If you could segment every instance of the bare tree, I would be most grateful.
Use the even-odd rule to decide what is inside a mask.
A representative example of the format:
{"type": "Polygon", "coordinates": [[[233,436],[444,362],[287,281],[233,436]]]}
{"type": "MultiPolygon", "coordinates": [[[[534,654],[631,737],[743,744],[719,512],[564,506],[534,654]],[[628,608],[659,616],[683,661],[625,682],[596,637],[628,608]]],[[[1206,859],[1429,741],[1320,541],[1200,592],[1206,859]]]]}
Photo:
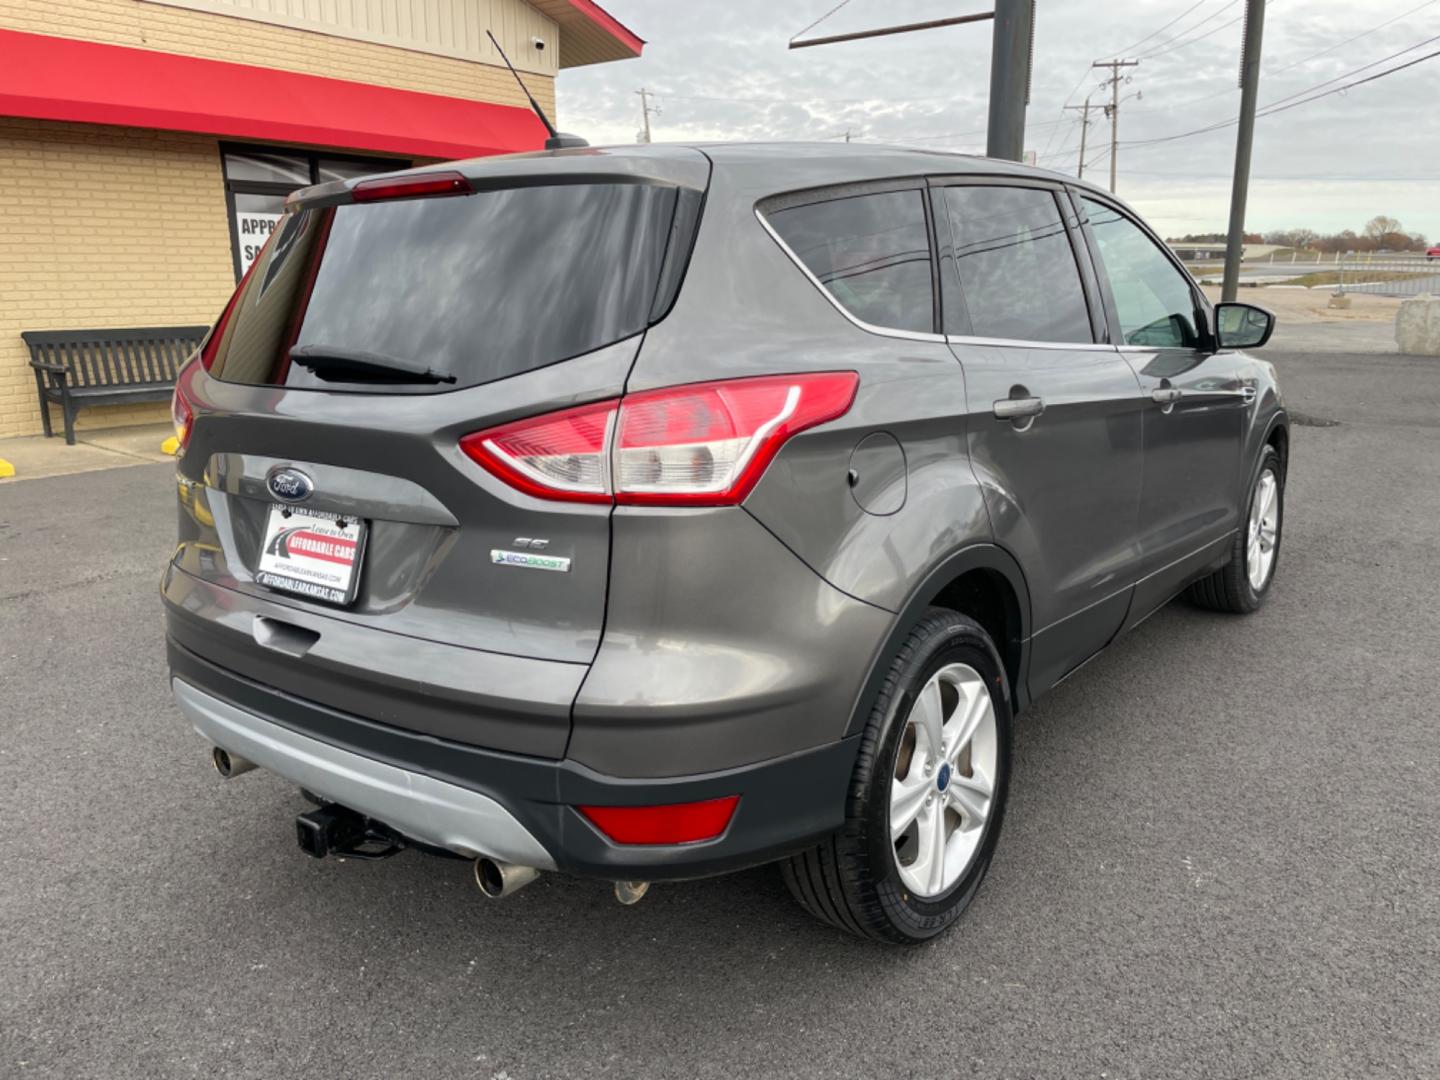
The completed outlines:
{"type": "Polygon", "coordinates": [[[1398,219],[1385,215],[1378,215],[1369,220],[1364,227],[1364,235],[1375,247],[1384,248],[1404,247],[1408,245],[1408,238],[1402,232],[1402,224],[1398,219]]]}

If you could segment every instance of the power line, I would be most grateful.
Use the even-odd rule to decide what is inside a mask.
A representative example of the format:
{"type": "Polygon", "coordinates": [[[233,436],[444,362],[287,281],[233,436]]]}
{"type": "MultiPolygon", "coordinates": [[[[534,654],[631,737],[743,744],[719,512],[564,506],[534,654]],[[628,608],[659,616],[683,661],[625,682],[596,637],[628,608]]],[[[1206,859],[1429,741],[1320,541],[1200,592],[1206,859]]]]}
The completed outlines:
{"type": "MultiPolygon", "coordinates": [[[[1332,79],[1271,103],[1260,110],[1256,116],[1267,116],[1286,111],[1388,76],[1439,56],[1440,49],[1390,69],[1317,93],[1312,92],[1336,80],[1332,79]]],[[[1235,125],[1238,121],[1233,118],[1190,131],[1166,136],[1123,143],[1128,149],[1171,142],[1222,129],[1235,125]]],[[[1433,38],[1364,67],[1371,67],[1439,39],[1433,38]]]]}
{"type": "MultiPolygon", "coordinates": [[[[1425,8],[1432,6],[1440,0],[1424,0],[1424,2],[1406,11],[1351,37],[1283,66],[1272,69],[1265,69],[1264,73],[1268,78],[1284,73],[1368,36],[1425,8]]],[[[1181,110],[1208,100],[1235,93],[1238,87],[1228,86],[1220,90],[1168,106],[1171,111],[1181,110]]]]}
{"type": "Polygon", "coordinates": [[[1279,74],[1350,44],[1436,3],[1440,0],[1425,0],[1425,2],[1350,38],[1344,40],[1299,60],[1265,73],[1272,76],[1279,74]]]}
{"type": "MultiPolygon", "coordinates": [[[[1122,56],[1162,33],[1171,26],[1183,19],[1208,0],[1196,0],[1196,2],[1153,32],[1132,45],[1120,50],[1109,51],[1109,55],[1122,56]]],[[[1100,57],[1092,57],[1092,64],[1085,70],[1062,102],[1059,113],[1062,118],[1074,99],[1080,88],[1093,71],[1093,61],[1100,57]]],[[[1053,128],[1036,161],[1047,158],[1056,133],[1053,128]]],[[[1056,155],[1062,153],[1071,136],[1071,131],[1066,137],[1056,155]]]]}
{"type": "Polygon", "coordinates": [[[838,12],[848,4],[851,0],[842,0],[836,6],[826,12],[813,22],[802,29],[792,36],[788,41],[793,43],[794,41],[838,12]]]}
{"type": "MultiPolygon", "coordinates": [[[[1243,21],[1243,14],[1215,27],[1204,33],[1169,47],[1144,55],[1141,59],[1154,59],[1193,45],[1243,21]]],[[[1267,5],[1274,2],[1274,0],[1267,0],[1267,5]]]]}
{"type": "Polygon", "coordinates": [[[1197,0],[1197,2],[1177,16],[1140,40],[1122,49],[1114,51],[1114,55],[1122,55],[1133,52],[1141,45],[1151,40],[1194,11],[1209,0],[1197,0]]]}
{"type": "Polygon", "coordinates": [[[1177,49],[1194,42],[1185,40],[1190,34],[1214,20],[1235,5],[1240,0],[1232,0],[1209,15],[1176,34],[1167,41],[1159,42],[1158,47],[1140,55],[1141,59],[1157,56],[1177,49]]]}

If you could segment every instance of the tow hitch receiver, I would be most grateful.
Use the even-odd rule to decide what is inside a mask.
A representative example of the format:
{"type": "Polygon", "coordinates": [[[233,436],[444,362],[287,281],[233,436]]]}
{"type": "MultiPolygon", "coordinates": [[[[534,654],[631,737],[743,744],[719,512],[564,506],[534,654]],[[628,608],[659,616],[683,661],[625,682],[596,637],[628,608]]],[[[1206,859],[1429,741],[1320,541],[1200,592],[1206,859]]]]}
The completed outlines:
{"type": "Polygon", "coordinates": [[[391,830],[355,812],[337,804],[328,804],[298,816],[296,820],[297,841],[302,851],[317,859],[332,855],[344,858],[367,860],[383,859],[398,853],[406,847],[403,840],[391,830]]]}

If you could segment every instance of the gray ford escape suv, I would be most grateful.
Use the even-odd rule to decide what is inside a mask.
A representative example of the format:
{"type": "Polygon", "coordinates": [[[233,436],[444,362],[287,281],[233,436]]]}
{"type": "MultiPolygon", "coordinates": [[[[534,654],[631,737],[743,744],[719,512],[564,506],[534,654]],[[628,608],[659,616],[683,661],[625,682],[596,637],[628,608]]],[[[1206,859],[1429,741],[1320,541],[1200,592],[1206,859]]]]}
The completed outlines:
{"type": "Polygon", "coordinates": [[[408,847],[470,858],[484,892],[502,896],[547,869],[609,881],[629,901],[654,880],[697,877],[776,860],[798,901],[824,921],[884,941],[913,944],[938,934],[971,900],[992,858],[1004,811],[1015,713],[1180,591],[1220,611],[1253,611],[1271,588],[1280,541],[1289,431],[1271,366],[1238,350],[1265,344],[1273,318],[1249,305],[1210,305],[1158,238],[1120,202],[1085,183],[1012,163],[867,146],[727,145],[573,150],[454,163],[300,191],[177,387],[179,542],[163,580],[172,692],[228,777],[258,766],[295,782],[315,805],[296,822],[308,853],[381,856],[408,847]]]}

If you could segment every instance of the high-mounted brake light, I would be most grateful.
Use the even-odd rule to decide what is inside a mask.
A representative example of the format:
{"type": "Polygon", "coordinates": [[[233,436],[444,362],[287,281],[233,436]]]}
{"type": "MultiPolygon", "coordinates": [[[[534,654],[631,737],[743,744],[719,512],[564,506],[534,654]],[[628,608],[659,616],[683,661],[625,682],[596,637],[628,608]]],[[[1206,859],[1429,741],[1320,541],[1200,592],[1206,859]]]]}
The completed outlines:
{"type": "Polygon", "coordinates": [[[474,189],[468,178],[456,171],[434,172],[398,178],[381,177],[359,181],[352,189],[353,202],[359,203],[421,197],[435,197],[472,194],[474,189]]]}
{"type": "Polygon", "coordinates": [[[654,390],[532,418],[464,437],[459,445],[466,454],[519,490],[547,499],[648,505],[728,505],[743,502],[783,444],[795,434],[843,415],[853,402],[860,378],[853,372],[823,372],[735,379],[654,390]]]}
{"type": "Polygon", "coordinates": [[[693,843],[713,839],[723,834],[728,827],[739,800],[738,794],[720,798],[688,803],[648,806],[579,806],[578,811],[607,837],[616,843],[640,845],[660,845],[693,843]]]}

